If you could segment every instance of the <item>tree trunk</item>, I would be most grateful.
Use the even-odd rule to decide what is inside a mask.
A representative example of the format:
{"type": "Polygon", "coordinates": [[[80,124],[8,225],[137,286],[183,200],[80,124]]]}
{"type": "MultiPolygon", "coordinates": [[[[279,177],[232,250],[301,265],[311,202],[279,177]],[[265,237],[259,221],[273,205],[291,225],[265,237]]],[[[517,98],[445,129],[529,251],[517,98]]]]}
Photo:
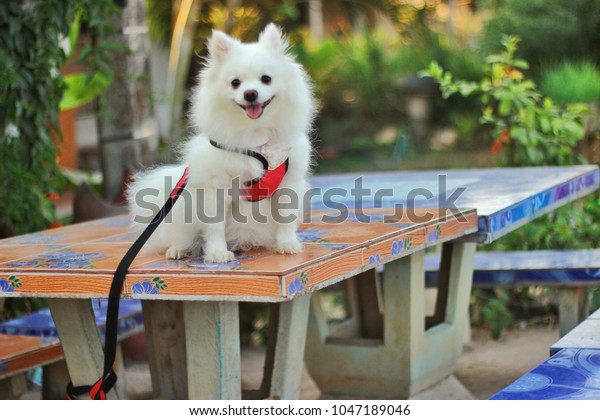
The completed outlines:
{"type": "Polygon", "coordinates": [[[150,52],[150,44],[148,39],[144,0],[128,0],[122,14],[115,17],[114,26],[118,29],[112,41],[125,45],[130,51],[112,53],[115,78],[108,90],[106,106],[99,121],[99,134],[101,165],[104,178],[104,197],[112,201],[120,197],[127,174],[134,171],[138,165],[147,165],[153,162],[158,144],[158,132],[150,98],[149,68],[150,52]]]}

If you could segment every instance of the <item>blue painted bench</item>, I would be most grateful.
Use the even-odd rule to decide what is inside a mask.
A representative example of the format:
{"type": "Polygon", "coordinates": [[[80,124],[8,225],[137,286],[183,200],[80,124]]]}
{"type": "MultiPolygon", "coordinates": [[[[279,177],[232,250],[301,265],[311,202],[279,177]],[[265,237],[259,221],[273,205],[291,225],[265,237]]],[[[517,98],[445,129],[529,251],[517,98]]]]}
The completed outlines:
{"type": "MultiPolygon", "coordinates": [[[[0,323],[0,343],[2,347],[0,351],[0,399],[11,398],[18,398],[25,389],[24,372],[37,367],[43,367],[43,383],[42,394],[44,398],[64,398],[64,390],[68,379],[68,375],[57,331],[48,308],[24,316],[0,323]]],[[[119,341],[144,331],[141,302],[136,300],[122,300],[119,309],[118,336],[119,341]]],[[[103,299],[93,299],[93,307],[100,336],[104,340],[107,300],[103,299]]]]}
{"type": "Polygon", "coordinates": [[[491,398],[497,400],[553,400],[557,399],[566,400],[580,400],[585,399],[600,400],[600,308],[569,333],[563,337],[550,348],[551,357],[491,398]]]}
{"type": "MultiPolygon", "coordinates": [[[[473,287],[487,288],[492,287],[516,287],[536,285],[540,286],[557,287],[559,291],[559,329],[562,337],[585,319],[589,313],[588,304],[587,287],[600,286],[600,249],[589,250],[496,252],[479,252],[475,254],[473,281],[473,287]]],[[[434,287],[437,283],[437,272],[440,261],[440,255],[429,254],[425,256],[426,279],[426,287],[434,287]]]]}

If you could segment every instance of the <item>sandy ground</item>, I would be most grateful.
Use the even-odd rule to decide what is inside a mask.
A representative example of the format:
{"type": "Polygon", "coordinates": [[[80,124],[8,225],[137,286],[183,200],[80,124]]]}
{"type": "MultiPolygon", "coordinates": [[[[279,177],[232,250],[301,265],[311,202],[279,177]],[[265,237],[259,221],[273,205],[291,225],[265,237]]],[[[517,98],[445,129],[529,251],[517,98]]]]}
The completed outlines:
{"type": "Polygon", "coordinates": [[[549,347],[559,339],[558,329],[545,327],[530,327],[523,330],[514,330],[509,332],[499,341],[490,340],[485,332],[473,330],[471,341],[467,344],[455,370],[455,376],[470,392],[475,399],[487,399],[538,365],[549,357],[549,347]]]}
{"type": "MultiPolygon", "coordinates": [[[[452,378],[413,397],[417,399],[487,399],[542,362],[549,357],[549,346],[559,339],[557,328],[541,327],[528,327],[527,329],[510,331],[499,341],[491,340],[485,331],[475,329],[471,331],[471,340],[466,345],[452,378]]],[[[150,374],[146,363],[136,362],[128,362],[126,370],[127,388],[131,398],[140,399],[149,398],[151,394],[150,374]]],[[[242,351],[242,383],[245,388],[256,388],[260,382],[264,353],[263,348],[249,348],[242,351]]],[[[300,399],[319,399],[321,395],[319,390],[305,370],[300,399]]],[[[24,394],[23,399],[41,399],[40,389],[33,389],[24,394]]]]}

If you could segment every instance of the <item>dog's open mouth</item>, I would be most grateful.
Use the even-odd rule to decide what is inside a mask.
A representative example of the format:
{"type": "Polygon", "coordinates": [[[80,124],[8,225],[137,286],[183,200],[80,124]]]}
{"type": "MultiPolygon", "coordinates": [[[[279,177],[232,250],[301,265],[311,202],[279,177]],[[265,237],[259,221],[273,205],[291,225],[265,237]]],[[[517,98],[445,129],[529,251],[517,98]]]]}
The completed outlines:
{"type": "Polygon", "coordinates": [[[265,108],[270,104],[274,97],[269,98],[271,99],[259,104],[239,105],[245,111],[247,116],[252,119],[257,119],[261,117],[263,113],[265,108]]]}

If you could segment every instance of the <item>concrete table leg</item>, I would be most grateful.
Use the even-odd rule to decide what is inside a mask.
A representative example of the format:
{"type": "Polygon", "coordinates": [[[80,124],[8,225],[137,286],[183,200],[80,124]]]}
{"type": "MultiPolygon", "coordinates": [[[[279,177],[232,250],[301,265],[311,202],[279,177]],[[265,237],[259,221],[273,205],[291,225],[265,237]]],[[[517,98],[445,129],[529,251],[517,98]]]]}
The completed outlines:
{"type": "Polygon", "coordinates": [[[307,335],[306,360],[309,371],[325,397],[336,396],[355,398],[395,398],[404,399],[450,375],[462,351],[464,326],[468,319],[468,308],[472,279],[472,272],[475,243],[455,243],[452,247],[448,274],[449,278],[445,318],[443,322],[429,329],[425,330],[425,307],[423,250],[386,264],[384,268],[383,293],[383,339],[361,337],[338,339],[328,338],[329,330],[319,303],[319,293],[313,295],[307,335]]]}
{"type": "Polygon", "coordinates": [[[310,294],[294,298],[291,302],[281,303],[279,309],[279,318],[277,328],[277,339],[275,347],[274,363],[271,384],[270,397],[277,399],[298,399],[300,394],[307,326],[310,301],[310,294]]]}
{"type": "MultiPolygon", "coordinates": [[[[48,303],[61,341],[71,379],[74,385],[92,385],[101,377],[103,369],[104,355],[100,338],[96,324],[91,301],[82,299],[48,299],[48,303]]],[[[107,393],[107,399],[119,399],[118,395],[124,395],[124,391],[119,390],[125,383],[117,380],[115,387],[107,393]]]]}
{"type": "Polygon", "coordinates": [[[183,322],[183,302],[155,300],[143,300],[142,306],[152,383],[154,398],[163,399],[188,399],[187,383],[185,337],[183,322]]]}
{"type": "Polygon", "coordinates": [[[188,399],[241,399],[241,369],[238,302],[214,302],[188,301],[183,304],[184,316],[188,386],[188,399]]]}

